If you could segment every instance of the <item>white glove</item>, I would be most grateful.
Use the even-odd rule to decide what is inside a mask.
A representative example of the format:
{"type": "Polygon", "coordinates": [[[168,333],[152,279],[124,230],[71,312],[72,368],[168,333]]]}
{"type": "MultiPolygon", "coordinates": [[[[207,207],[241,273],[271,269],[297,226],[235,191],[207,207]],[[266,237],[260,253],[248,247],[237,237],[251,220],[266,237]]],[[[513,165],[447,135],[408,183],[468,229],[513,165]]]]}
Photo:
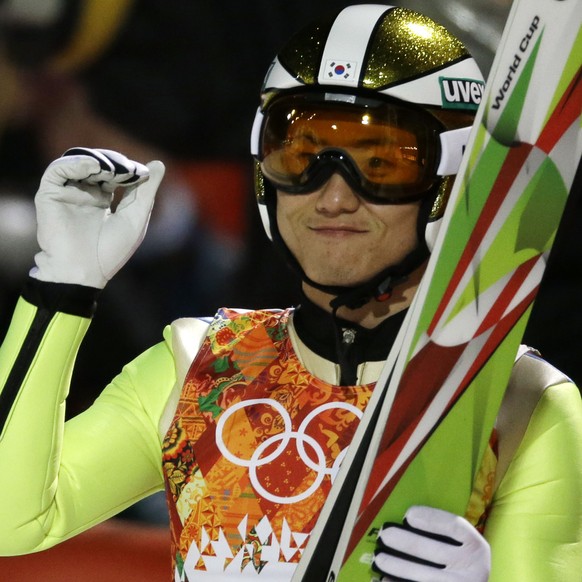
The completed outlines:
{"type": "Polygon", "coordinates": [[[459,516],[442,510],[424,506],[412,506],[405,515],[404,524],[385,524],[378,536],[378,547],[374,561],[373,569],[386,576],[382,581],[403,580],[414,582],[485,582],[489,579],[491,557],[489,544],[477,530],[466,520],[459,516]]]}
{"type": "Polygon", "coordinates": [[[35,199],[38,226],[37,237],[41,251],[35,256],[36,266],[29,275],[43,281],[84,285],[101,289],[129,259],[142,241],[146,231],[156,192],[164,174],[164,165],[159,161],[150,162],[147,166],[133,161],[114,151],[102,149],[73,148],[49,165],[42,178],[35,199]],[[119,187],[125,188],[122,199],[112,212],[113,191],[119,187]]]}

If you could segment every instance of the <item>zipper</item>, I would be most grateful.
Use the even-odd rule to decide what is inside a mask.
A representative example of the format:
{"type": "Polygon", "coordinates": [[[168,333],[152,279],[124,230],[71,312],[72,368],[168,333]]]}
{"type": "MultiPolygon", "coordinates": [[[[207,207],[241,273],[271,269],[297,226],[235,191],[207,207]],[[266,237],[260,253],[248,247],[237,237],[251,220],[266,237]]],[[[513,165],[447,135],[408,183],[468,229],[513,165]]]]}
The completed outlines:
{"type": "Polygon", "coordinates": [[[356,341],[357,331],[352,328],[341,328],[341,344],[339,352],[340,376],[340,384],[345,386],[354,385],[357,383],[357,364],[354,359],[353,352],[355,341],[356,341]]]}
{"type": "Polygon", "coordinates": [[[356,330],[351,328],[342,328],[342,343],[347,346],[351,346],[355,341],[356,335],[356,330]]]}

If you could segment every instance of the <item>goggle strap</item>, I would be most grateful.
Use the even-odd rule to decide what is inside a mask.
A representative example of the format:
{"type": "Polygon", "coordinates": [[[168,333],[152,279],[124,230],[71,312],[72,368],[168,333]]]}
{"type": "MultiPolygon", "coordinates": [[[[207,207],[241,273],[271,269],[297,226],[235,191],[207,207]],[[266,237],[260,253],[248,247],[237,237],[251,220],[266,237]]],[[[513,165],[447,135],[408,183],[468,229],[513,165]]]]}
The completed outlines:
{"type": "Polygon", "coordinates": [[[469,137],[471,126],[458,129],[450,130],[440,134],[441,150],[441,159],[436,172],[438,176],[456,175],[458,172],[469,137]]]}

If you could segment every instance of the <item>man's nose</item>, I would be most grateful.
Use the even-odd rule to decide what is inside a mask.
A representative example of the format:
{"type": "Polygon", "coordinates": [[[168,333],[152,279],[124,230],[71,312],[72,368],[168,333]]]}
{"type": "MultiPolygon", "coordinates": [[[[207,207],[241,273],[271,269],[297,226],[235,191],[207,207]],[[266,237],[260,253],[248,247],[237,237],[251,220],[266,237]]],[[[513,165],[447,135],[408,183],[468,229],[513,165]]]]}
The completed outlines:
{"type": "Polygon", "coordinates": [[[323,214],[332,215],[344,213],[351,213],[357,210],[361,202],[360,198],[351,188],[340,174],[334,173],[315,194],[317,195],[316,204],[316,209],[323,214]]]}

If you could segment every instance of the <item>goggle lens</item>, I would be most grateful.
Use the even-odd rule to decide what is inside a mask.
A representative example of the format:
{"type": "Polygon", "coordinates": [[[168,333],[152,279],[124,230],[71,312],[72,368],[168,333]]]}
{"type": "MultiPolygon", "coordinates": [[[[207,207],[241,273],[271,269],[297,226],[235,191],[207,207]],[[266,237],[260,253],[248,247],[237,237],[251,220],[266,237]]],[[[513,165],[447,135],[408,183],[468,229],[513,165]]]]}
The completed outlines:
{"type": "Polygon", "coordinates": [[[318,187],[323,167],[329,164],[350,166],[345,172],[359,192],[379,203],[397,203],[420,199],[431,187],[437,178],[435,170],[439,151],[439,134],[442,128],[435,119],[426,112],[378,100],[365,99],[360,103],[349,103],[319,96],[294,95],[281,98],[268,107],[263,124],[259,157],[263,174],[280,189],[294,193],[306,193],[318,187]]]}

